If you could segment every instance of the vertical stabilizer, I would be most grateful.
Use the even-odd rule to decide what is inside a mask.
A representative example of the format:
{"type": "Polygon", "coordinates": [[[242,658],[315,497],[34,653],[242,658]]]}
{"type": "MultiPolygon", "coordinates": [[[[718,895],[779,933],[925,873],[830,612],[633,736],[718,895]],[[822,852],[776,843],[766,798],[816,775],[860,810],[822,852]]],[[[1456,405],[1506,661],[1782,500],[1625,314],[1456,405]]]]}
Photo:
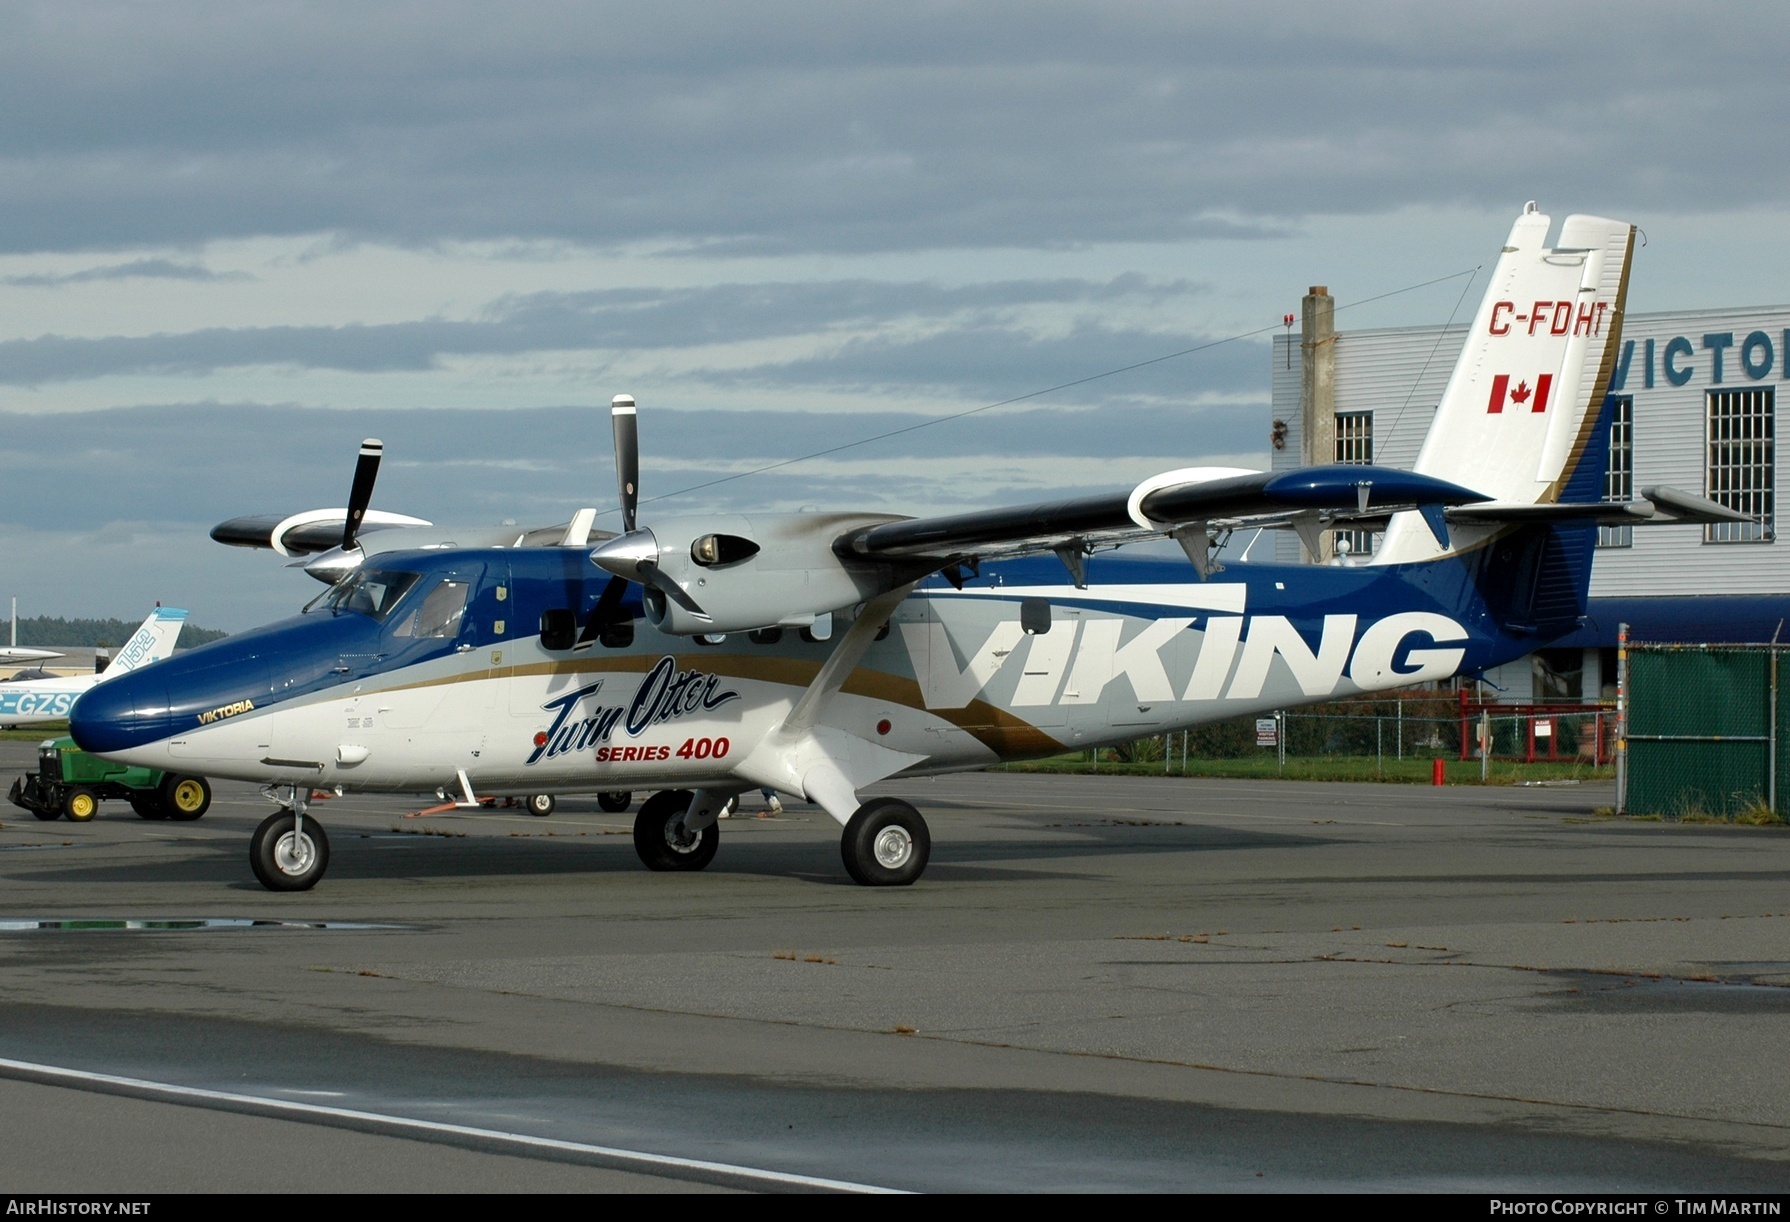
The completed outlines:
{"type": "Polygon", "coordinates": [[[170,656],[173,651],[188,614],[185,610],[157,606],[121,650],[102,676],[102,681],[137,669],[170,656]]]}
{"type": "MultiPolygon", "coordinates": [[[[1517,220],[1504,247],[1414,469],[1483,493],[1495,503],[1530,504],[1555,501],[1588,447],[1599,418],[1621,332],[1634,230],[1628,223],[1581,215],[1567,217],[1556,248],[1545,245],[1550,221],[1531,204],[1517,220]]],[[[1430,559],[1443,550],[1416,513],[1396,514],[1375,557],[1375,563],[1402,563],[1430,559]]]]}

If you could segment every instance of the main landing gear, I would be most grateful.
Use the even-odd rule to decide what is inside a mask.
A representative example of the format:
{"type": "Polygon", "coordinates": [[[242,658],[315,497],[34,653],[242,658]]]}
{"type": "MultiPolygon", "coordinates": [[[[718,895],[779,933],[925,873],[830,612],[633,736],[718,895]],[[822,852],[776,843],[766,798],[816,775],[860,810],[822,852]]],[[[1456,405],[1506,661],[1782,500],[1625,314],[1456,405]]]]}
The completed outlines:
{"type": "Polygon", "coordinates": [[[306,815],[310,790],[306,787],[288,786],[287,805],[260,823],[251,838],[250,862],[257,879],[269,890],[286,892],[308,890],[320,880],[327,868],[329,857],[329,842],[321,824],[306,815]]]}
{"type": "MultiPolygon", "coordinates": [[[[846,824],[841,841],[841,854],[846,870],[855,881],[866,886],[907,886],[921,878],[930,856],[930,834],[924,819],[913,805],[895,798],[876,798],[861,805],[846,824]]],[[[695,871],[708,866],[718,849],[719,829],[712,816],[704,827],[692,827],[685,821],[694,795],[689,789],[658,792],[644,802],[634,822],[634,844],[643,863],[652,871],[695,871]]]]}
{"type": "Polygon", "coordinates": [[[855,881],[865,886],[907,886],[916,881],[924,871],[930,856],[930,836],[926,823],[915,807],[897,798],[871,799],[859,807],[845,827],[841,842],[841,853],[846,870],[855,881]]]}

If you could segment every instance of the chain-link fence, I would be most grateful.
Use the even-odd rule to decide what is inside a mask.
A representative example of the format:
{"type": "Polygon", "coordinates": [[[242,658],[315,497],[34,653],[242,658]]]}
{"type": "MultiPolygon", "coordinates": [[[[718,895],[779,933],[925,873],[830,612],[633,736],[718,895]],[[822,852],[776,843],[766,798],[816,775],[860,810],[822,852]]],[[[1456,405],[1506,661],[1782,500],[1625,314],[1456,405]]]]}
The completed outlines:
{"type": "Polygon", "coordinates": [[[1779,730],[1786,712],[1779,678],[1781,645],[1692,645],[1630,644],[1619,654],[1619,688],[1626,718],[1625,748],[1618,756],[1618,812],[1684,817],[1774,817],[1779,809],[1779,778],[1784,773],[1786,744],[1779,730]]]}
{"type": "MultiPolygon", "coordinates": [[[[1488,763],[1554,765],[1597,770],[1611,765],[1617,741],[1614,705],[1498,704],[1473,700],[1471,692],[1419,690],[1356,698],[1213,723],[1135,741],[1118,748],[1088,753],[1090,766],[1108,762],[1134,766],[1157,765],[1169,775],[1194,770],[1199,762],[1260,760],[1356,762],[1370,770],[1365,775],[1389,775],[1416,767],[1427,778],[1430,760],[1476,763],[1483,777],[1488,763]]],[[[1460,771],[1454,767],[1449,776],[1467,779],[1460,771]]]]}

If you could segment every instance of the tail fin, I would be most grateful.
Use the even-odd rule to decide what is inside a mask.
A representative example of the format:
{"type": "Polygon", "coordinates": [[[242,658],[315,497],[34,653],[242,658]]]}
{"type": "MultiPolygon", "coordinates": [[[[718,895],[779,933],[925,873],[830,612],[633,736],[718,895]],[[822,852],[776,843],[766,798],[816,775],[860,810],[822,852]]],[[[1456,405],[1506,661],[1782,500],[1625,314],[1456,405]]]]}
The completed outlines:
{"type": "Polygon", "coordinates": [[[106,679],[135,670],[171,655],[188,614],[185,610],[157,606],[121,650],[104,673],[106,679]]]}
{"type": "MultiPolygon", "coordinates": [[[[1530,203],[1513,226],[1413,470],[1470,488],[1498,503],[1531,504],[1556,501],[1579,467],[1601,450],[1593,444],[1620,339],[1635,229],[1629,223],[1581,215],[1566,218],[1557,248],[1545,246],[1550,220],[1530,203]]],[[[1415,513],[1396,514],[1376,555],[1376,563],[1401,563],[1433,558],[1443,550],[1415,513]]],[[[1456,545],[1477,543],[1469,531],[1456,545]]]]}

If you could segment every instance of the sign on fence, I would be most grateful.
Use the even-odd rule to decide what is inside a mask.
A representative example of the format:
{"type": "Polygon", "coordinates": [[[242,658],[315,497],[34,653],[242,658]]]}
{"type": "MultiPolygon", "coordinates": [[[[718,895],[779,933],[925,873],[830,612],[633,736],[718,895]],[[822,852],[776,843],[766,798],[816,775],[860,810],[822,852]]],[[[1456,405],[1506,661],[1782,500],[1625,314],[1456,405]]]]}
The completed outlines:
{"type": "Polygon", "coordinates": [[[1276,747],[1278,743],[1278,725],[1276,717],[1257,718],[1255,722],[1256,742],[1257,747],[1276,747]]]}

